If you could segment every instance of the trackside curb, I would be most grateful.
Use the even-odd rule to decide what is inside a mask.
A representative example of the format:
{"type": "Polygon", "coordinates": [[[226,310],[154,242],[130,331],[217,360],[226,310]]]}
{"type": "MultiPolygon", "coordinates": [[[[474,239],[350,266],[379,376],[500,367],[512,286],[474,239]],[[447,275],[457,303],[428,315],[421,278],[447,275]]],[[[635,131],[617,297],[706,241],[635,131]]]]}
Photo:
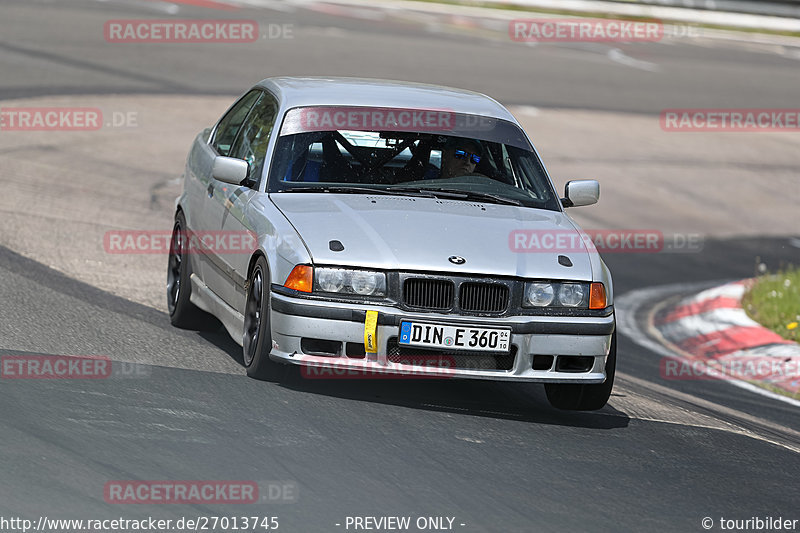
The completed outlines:
{"type": "Polygon", "coordinates": [[[710,288],[671,304],[662,306],[651,315],[651,325],[674,351],[682,355],[684,360],[661,366],[662,376],[666,379],[702,379],[693,375],[701,369],[716,378],[742,380],[770,389],[776,389],[795,397],[800,393],[800,345],[785,339],[749,318],[740,304],[743,296],[754,280],[746,279],[710,288]]]}

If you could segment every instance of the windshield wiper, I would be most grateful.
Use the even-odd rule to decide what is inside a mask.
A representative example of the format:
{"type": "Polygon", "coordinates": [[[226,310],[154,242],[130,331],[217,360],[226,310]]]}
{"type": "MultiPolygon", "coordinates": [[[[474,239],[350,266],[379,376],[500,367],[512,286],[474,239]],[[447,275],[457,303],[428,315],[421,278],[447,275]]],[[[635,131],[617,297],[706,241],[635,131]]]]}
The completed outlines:
{"type": "Polygon", "coordinates": [[[465,200],[489,201],[495,203],[519,206],[523,205],[520,201],[489,193],[451,189],[430,189],[415,187],[391,187],[383,189],[353,186],[332,186],[316,187],[303,186],[280,189],[276,192],[312,192],[356,194],[395,195],[434,198],[445,198],[465,200]]]}
{"type": "Polygon", "coordinates": [[[417,192],[441,198],[447,198],[467,200],[477,200],[490,201],[494,203],[509,205],[522,206],[522,202],[517,200],[489,193],[470,191],[455,189],[442,189],[434,188],[430,189],[405,187],[393,188],[389,190],[410,191],[417,192]]]}
{"type": "Polygon", "coordinates": [[[473,200],[485,200],[507,205],[522,206],[523,204],[521,201],[495,194],[475,191],[468,191],[444,189],[443,192],[454,193],[459,193],[467,195],[468,199],[473,200]]]}
{"type": "MultiPolygon", "coordinates": [[[[277,190],[277,192],[313,192],[332,193],[355,194],[397,195],[407,194],[414,191],[406,191],[394,192],[391,190],[366,187],[350,186],[326,186],[318,187],[302,186],[300,187],[291,187],[277,190]]],[[[417,194],[414,196],[427,196],[429,195],[417,194]]]]}

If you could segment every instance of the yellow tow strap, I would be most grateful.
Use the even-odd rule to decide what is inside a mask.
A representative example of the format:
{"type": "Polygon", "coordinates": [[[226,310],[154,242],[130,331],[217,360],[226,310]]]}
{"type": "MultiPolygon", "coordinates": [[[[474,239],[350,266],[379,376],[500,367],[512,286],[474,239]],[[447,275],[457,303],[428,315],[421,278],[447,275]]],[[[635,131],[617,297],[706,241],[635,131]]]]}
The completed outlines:
{"type": "Polygon", "coordinates": [[[372,310],[368,310],[366,313],[366,318],[364,328],[364,340],[365,352],[372,354],[376,354],[378,350],[377,343],[377,331],[378,311],[372,310]]]}

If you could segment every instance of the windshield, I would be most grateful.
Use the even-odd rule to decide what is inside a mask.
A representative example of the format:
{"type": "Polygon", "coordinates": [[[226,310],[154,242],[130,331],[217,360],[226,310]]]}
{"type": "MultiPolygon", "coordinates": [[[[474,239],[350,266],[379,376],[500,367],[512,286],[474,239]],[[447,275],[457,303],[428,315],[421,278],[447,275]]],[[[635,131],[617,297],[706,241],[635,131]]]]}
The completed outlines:
{"type": "Polygon", "coordinates": [[[287,113],[274,153],[269,186],[269,192],[322,192],[375,193],[442,197],[559,210],[559,200],[541,164],[520,129],[512,123],[497,119],[445,112],[361,109],[348,115],[339,108],[317,108],[297,108],[287,113]]]}

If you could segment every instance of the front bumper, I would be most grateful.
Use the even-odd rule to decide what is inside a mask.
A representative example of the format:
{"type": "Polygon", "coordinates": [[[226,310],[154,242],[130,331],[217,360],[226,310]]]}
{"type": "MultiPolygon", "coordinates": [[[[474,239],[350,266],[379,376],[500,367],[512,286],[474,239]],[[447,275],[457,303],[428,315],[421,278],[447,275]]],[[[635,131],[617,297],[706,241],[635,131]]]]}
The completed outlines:
{"type": "MultiPolygon", "coordinates": [[[[456,316],[447,314],[406,312],[395,307],[300,299],[272,292],[271,301],[272,359],[315,369],[309,376],[332,377],[383,375],[401,375],[405,377],[447,377],[518,381],[591,384],[605,382],[605,364],[615,326],[614,311],[603,317],[559,316],[519,316],[496,318],[456,316]],[[510,327],[513,361],[505,368],[476,368],[468,362],[486,360],[486,354],[458,355],[457,360],[468,364],[446,365],[428,365],[392,356],[397,353],[396,340],[401,320],[421,320],[426,322],[488,327],[510,327]],[[312,355],[303,351],[303,339],[322,339],[330,341],[363,345],[367,310],[378,311],[377,339],[378,347],[377,354],[353,357],[342,355],[312,355]],[[560,362],[571,360],[588,362],[584,369],[564,371],[560,362]],[[534,359],[541,356],[553,356],[552,366],[546,369],[534,369],[534,359]]],[[[420,353],[435,353],[420,349],[420,353]]]]}

